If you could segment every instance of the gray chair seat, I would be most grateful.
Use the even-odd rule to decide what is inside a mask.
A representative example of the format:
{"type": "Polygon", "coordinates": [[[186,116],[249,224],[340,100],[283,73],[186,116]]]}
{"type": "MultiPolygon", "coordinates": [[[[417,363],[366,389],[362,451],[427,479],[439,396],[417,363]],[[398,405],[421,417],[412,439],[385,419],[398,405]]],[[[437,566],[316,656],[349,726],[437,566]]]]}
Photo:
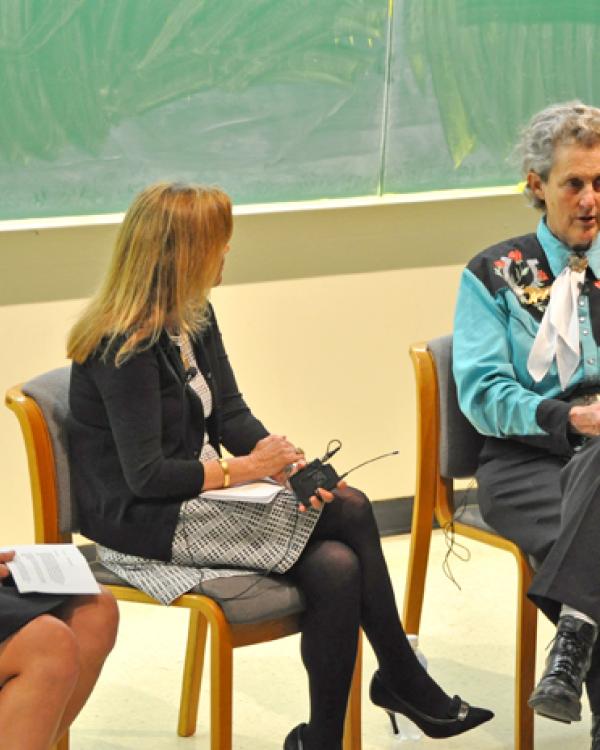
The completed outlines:
{"type": "MultiPolygon", "coordinates": [[[[304,598],[299,589],[288,579],[284,576],[272,574],[268,576],[257,574],[218,578],[201,583],[191,591],[206,595],[217,601],[223,610],[228,621],[232,624],[241,624],[265,622],[303,613],[304,607],[304,598]]],[[[97,558],[96,545],[89,542],[78,547],[86,558],[96,579],[100,584],[108,586],[120,586],[132,588],[129,583],[104,566],[97,558]]]]}
{"type": "Polygon", "coordinates": [[[479,506],[475,504],[468,504],[457,509],[455,518],[462,523],[471,527],[494,534],[496,533],[484,520],[481,514],[479,506]]]}

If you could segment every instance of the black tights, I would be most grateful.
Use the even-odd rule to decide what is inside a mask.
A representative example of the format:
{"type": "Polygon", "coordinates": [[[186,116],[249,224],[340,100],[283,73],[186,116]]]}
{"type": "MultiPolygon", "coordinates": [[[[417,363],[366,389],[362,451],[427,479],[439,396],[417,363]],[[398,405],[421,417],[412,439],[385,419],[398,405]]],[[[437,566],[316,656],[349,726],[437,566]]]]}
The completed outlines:
{"type": "Polygon", "coordinates": [[[309,675],[310,720],[303,737],[307,750],[335,750],[341,748],[345,710],[356,655],[358,628],[362,627],[376,655],[382,677],[391,688],[427,713],[440,716],[446,710],[450,699],[424,671],[415,656],[401,624],[391,582],[382,550],[378,531],[369,500],[356,489],[337,491],[338,497],[325,507],[308,544],[297,562],[287,573],[305,594],[307,606],[303,621],[301,645],[302,659],[309,675]]]}

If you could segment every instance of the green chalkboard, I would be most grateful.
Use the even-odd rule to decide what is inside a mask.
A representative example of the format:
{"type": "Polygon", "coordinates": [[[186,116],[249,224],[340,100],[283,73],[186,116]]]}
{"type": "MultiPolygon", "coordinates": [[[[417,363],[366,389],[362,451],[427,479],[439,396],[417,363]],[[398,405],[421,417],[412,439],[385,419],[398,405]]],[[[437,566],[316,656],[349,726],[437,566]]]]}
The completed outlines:
{"type": "Polygon", "coordinates": [[[0,219],[123,211],[139,188],[158,179],[192,180],[222,185],[238,203],[301,200],[515,183],[519,175],[509,157],[519,129],[532,113],[550,102],[575,98],[600,104],[600,84],[594,75],[600,39],[600,3],[583,0],[1,0],[0,9],[0,219]]]}
{"type": "Polygon", "coordinates": [[[123,210],[140,187],[157,179],[179,179],[221,184],[240,203],[370,194],[378,190],[388,30],[388,0],[6,0],[0,8],[0,218],[103,213],[123,210]]]}
{"type": "Polygon", "coordinates": [[[589,104],[600,105],[600,80],[596,74],[600,32],[600,3],[587,0],[396,0],[393,22],[393,38],[386,135],[387,139],[382,186],[388,193],[513,184],[520,179],[513,153],[519,131],[534,113],[551,103],[579,98],[589,104]]]}

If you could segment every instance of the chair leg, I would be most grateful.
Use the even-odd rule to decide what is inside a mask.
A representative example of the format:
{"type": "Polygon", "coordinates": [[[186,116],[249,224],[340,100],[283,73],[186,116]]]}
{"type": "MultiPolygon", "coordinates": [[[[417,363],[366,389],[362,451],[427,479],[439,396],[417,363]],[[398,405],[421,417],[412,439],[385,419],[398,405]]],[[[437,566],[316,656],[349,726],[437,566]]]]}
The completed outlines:
{"type": "Polygon", "coordinates": [[[190,610],[187,641],[182,684],[182,688],[177,731],[179,736],[185,737],[193,735],[196,730],[197,717],[204,658],[207,629],[207,622],[205,617],[195,610],[190,610]]]}
{"type": "Polygon", "coordinates": [[[359,630],[356,659],[348,701],[347,711],[345,718],[344,727],[343,750],[362,750],[362,728],[361,705],[362,669],[362,630],[359,630]]]}
{"type": "Polygon", "coordinates": [[[515,750],[533,750],[534,744],[534,713],[527,703],[528,698],[534,687],[537,632],[537,610],[527,596],[527,591],[531,583],[532,572],[524,556],[520,555],[517,562],[519,568],[518,583],[518,603],[516,642],[515,711],[515,750]]]}
{"type": "Polygon", "coordinates": [[[228,627],[212,624],[211,629],[211,731],[210,750],[232,750],[232,723],[233,717],[232,704],[233,660],[233,649],[231,635],[228,627]]]}
{"type": "Polygon", "coordinates": [[[55,744],[51,750],[69,750],[69,732],[67,731],[55,744]]]}
{"type": "Polygon", "coordinates": [[[433,496],[425,498],[421,492],[415,498],[411,531],[410,547],[403,610],[403,625],[406,633],[419,634],[427,569],[433,528],[434,508],[433,496]]]}

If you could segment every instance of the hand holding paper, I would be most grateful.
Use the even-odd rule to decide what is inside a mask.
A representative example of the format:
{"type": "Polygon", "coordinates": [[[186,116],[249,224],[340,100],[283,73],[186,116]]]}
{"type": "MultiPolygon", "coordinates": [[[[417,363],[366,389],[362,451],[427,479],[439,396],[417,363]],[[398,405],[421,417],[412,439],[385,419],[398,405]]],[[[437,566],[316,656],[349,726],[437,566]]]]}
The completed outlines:
{"type": "Polygon", "coordinates": [[[10,572],[6,564],[14,558],[14,551],[0,551],[0,586],[1,584],[1,580],[9,576],[10,572]]]}
{"type": "MultiPolygon", "coordinates": [[[[14,560],[7,560],[6,564],[20,593],[40,592],[38,593],[93,594],[100,594],[100,589],[84,557],[74,544],[41,544],[39,545],[18,545],[14,547],[14,560]]],[[[0,550],[0,555],[7,559],[8,547],[0,550]]]]}

